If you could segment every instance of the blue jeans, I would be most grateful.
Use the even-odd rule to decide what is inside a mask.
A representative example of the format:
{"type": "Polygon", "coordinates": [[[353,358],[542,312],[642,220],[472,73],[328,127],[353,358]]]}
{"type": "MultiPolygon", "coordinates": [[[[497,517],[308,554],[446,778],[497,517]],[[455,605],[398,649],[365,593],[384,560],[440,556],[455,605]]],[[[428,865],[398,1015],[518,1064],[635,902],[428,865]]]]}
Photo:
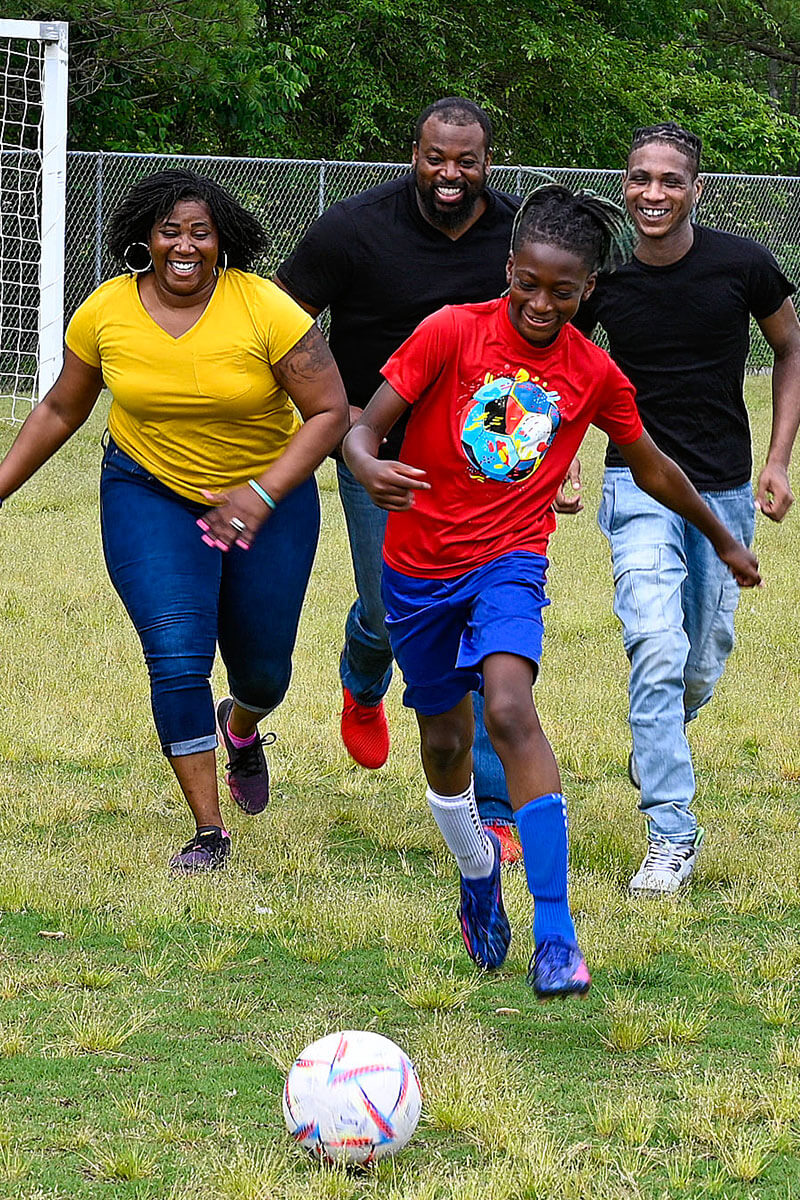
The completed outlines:
{"type": "Polygon", "coordinates": [[[318,540],[319,502],[314,478],[302,483],[279,504],[247,552],[236,547],[225,553],[204,544],[195,521],[208,507],[176,495],[109,440],[103,461],[100,488],[103,546],[109,575],[140,637],[150,677],[152,709],[163,752],[173,758],[216,748],[214,704],[209,683],[217,643],[226,668],[231,693],[239,705],[263,717],[281,702],[288,687],[298,622],[318,540]]]}
{"type": "MultiPolygon", "coordinates": [[[[385,625],[385,610],[381,594],[382,547],[388,513],[373,504],[368,495],[343,462],[337,462],[338,485],[347,527],[355,578],[357,597],[348,614],[345,629],[345,641],[340,660],[340,681],[360,704],[377,705],[386,693],[391,679],[393,658],[385,625]]],[[[480,814],[484,820],[502,819],[513,820],[503,769],[485,730],[482,697],[473,692],[475,715],[474,774],[480,814]]]]}
{"type": "MultiPolygon", "coordinates": [[[[698,824],[690,808],[696,786],[685,726],[710,699],[734,644],[734,615],[740,591],[728,568],[719,560],[710,542],[696,528],[639,489],[627,468],[606,469],[598,521],[611,546],[615,587],[614,611],[623,625],[623,644],[631,666],[629,692],[633,752],[641,784],[640,808],[648,819],[650,837],[679,842],[692,841],[698,824]]],[[[748,546],[753,540],[755,516],[753,492],[749,483],[727,491],[701,493],[707,504],[733,535],[748,546]]]]}

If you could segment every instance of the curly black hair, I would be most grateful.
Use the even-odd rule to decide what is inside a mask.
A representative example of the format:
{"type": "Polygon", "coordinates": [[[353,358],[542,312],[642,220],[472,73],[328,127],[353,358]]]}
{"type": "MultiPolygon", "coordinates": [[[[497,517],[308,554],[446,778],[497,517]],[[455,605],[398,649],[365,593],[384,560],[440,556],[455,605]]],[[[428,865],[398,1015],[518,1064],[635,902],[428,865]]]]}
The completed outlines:
{"type": "Polygon", "coordinates": [[[562,185],[553,184],[539,187],[524,200],[516,216],[512,231],[511,252],[516,253],[521,245],[539,242],[559,247],[582,258],[591,272],[600,270],[610,272],[630,259],[635,242],[635,235],[627,220],[624,210],[613,201],[587,190],[574,193],[562,185]]]}
{"type": "Polygon", "coordinates": [[[669,121],[647,127],[640,127],[634,130],[629,154],[643,146],[654,142],[670,145],[686,157],[691,166],[693,179],[699,173],[702,148],[702,141],[700,137],[682,127],[673,121],[669,121]]]}
{"type": "Polygon", "coordinates": [[[108,245],[112,255],[119,261],[125,264],[125,251],[134,242],[148,243],[154,224],[169,215],[180,200],[202,201],[208,208],[218,232],[220,256],[226,255],[226,266],[249,270],[268,247],[268,236],[260,221],[244,209],[228,191],[211,179],[187,170],[171,169],[152,174],[138,181],[128,192],[109,220],[108,245]]]}

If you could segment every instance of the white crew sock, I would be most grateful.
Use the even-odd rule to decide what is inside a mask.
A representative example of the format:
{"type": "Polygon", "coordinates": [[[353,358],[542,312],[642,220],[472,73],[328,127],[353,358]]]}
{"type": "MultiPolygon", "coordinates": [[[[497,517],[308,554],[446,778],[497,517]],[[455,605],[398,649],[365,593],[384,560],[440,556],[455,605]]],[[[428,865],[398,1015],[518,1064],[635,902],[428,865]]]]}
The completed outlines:
{"type": "Polygon", "coordinates": [[[448,847],[456,858],[461,875],[468,879],[485,878],[491,873],[495,860],[494,848],[483,829],[475,800],[473,778],[464,792],[454,796],[441,796],[428,786],[426,797],[438,827],[448,847]]]}

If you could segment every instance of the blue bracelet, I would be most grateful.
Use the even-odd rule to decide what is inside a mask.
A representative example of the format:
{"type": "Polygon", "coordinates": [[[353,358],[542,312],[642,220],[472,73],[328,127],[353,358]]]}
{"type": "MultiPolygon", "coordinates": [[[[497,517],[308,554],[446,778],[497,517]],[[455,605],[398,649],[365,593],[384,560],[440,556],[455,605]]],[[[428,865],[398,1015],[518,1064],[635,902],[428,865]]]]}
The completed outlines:
{"type": "Polygon", "coordinates": [[[254,479],[249,479],[248,484],[271,510],[275,510],[277,506],[276,502],[268,492],[254,479]]]}

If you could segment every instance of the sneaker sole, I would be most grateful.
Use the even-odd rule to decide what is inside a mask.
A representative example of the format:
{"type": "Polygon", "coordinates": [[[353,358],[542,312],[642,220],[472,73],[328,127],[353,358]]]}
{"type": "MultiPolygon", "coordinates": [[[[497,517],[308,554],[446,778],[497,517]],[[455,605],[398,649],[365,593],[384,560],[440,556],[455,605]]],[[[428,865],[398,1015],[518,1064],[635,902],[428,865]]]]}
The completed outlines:
{"type": "Polygon", "coordinates": [[[567,998],[574,997],[583,1001],[587,1000],[591,985],[587,985],[584,989],[568,989],[545,994],[535,993],[538,1003],[545,1004],[557,999],[566,1000],[567,998]]]}

